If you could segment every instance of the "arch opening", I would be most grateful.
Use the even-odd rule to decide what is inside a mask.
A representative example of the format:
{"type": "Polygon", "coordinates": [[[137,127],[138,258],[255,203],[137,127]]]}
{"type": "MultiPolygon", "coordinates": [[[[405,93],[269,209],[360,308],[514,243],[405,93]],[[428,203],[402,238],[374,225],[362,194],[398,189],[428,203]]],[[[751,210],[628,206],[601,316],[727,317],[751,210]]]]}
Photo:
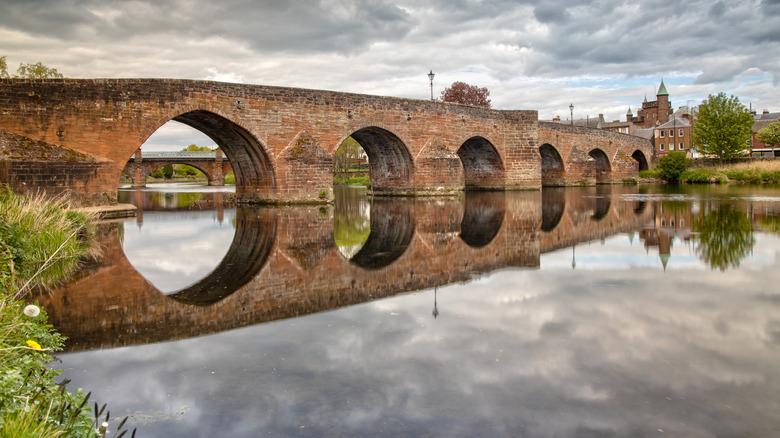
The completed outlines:
{"type": "Polygon", "coordinates": [[[564,175],[565,173],[563,160],[556,148],[549,144],[546,143],[539,147],[539,153],[541,157],[542,166],[541,170],[542,178],[542,186],[564,186],[565,182],[564,175]]]}
{"type": "Polygon", "coordinates": [[[600,149],[594,149],[589,152],[589,156],[594,160],[592,164],[592,169],[595,174],[596,181],[597,183],[604,182],[609,182],[609,178],[611,171],[611,166],[608,158],[605,152],[600,149]]]}
{"type": "Polygon", "coordinates": [[[476,136],[469,139],[461,145],[457,152],[463,166],[465,179],[465,190],[501,190],[504,186],[505,174],[503,160],[493,144],[483,137],[476,136]]]}
{"type": "Polygon", "coordinates": [[[239,199],[245,198],[254,199],[272,198],[276,191],[276,182],[272,164],[263,146],[249,131],[235,123],[217,114],[203,110],[195,110],[176,116],[172,120],[182,123],[198,130],[210,138],[223,152],[228,159],[235,177],[236,193],[239,199]]]}
{"type": "Polygon", "coordinates": [[[375,195],[402,193],[413,186],[411,179],[413,167],[412,158],[406,146],[401,139],[391,132],[375,126],[371,126],[356,131],[350,135],[366,153],[368,164],[370,185],[375,195]]]}
{"type": "Polygon", "coordinates": [[[638,165],[638,171],[642,171],[649,170],[647,159],[645,155],[642,151],[638,150],[637,150],[632,153],[632,158],[637,161],[638,165]]]}

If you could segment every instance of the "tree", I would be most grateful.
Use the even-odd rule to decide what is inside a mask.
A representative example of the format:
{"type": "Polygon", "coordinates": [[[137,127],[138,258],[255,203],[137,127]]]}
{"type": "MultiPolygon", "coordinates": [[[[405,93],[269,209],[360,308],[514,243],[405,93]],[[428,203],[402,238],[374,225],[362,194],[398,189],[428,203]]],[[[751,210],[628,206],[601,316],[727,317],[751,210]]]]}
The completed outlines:
{"type": "Polygon", "coordinates": [[[703,153],[716,155],[722,160],[727,160],[743,154],[752,135],[753,118],[744,106],[740,104],[738,98],[732,95],[728,97],[722,92],[715,96],[711,95],[699,107],[698,117],[693,127],[692,140],[703,153]]]}
{"type": "Polygon", "coordinates": [[[333,168],[334,173],[344,173],[350,170],[350,169],[358,160],[361,157],[365,154],[359,143],[351,137],[347,137],[339,147],[334,155],[334,170],[333,168]]]}
{"type": "Polygon", "coordinates": [[[685,152],[679,151],[672,151],[660,158],[657,167],[659,171],[659,176],[664,179],[670,182],[674,182],[679,181],[680,176],[691,164],[691,160],[687,156],[685,152]]]}
{"type": "Polygon", "coordinates": [[[780,121],[776,121],[759,130],[757,133],[757,138],[760,142],[765,144],[769,146],[780,144],[780,121]]]}
{"type": "Polygon", "coordinates": [[[488,89],[484,87],[481,88],[476,86],[467,84],[463,82],[457,81],[447,88],[441,93],[441,101],[459,103],[468,105],[485,107],[489,108],[491,100],[487,98],[490,94],[488,89]]]}
{"type": "Polygon", "coordinates": [[[190,152],[207,151],[211,151],[211,148],[207,146],[198,146],[194,144],[190,144],[189,146],[181,150],[183,152],[190,152]]]}
{"type": "Polygon", "coordinates": [[[63,78],[63,75],[58,72],[55,68],[50,68],[39,62],[35,64],[20,64],[17,70],[17,74],[14,75],[8,74],[6,56],[2,56],[0,59],[0,78],[38,79],[57,78],[63,78]]]}

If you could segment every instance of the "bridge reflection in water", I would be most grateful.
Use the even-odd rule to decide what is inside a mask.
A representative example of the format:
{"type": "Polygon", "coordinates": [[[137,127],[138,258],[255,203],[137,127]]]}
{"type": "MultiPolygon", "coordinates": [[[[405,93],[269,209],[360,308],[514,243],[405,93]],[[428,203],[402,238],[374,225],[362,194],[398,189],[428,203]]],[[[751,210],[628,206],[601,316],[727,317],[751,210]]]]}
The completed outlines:
{"type": "Polygon", "coordinates": [[[625,188],[606,186],[593,188],[512,193],[468,193],[460,200],[403,200],[373,199],[370,209],[371,231],[363,247],[349,260],[338,250],[334,238],[334,211],[333,207],[305,206],[277,208],[243,207],[236,209],[235,238],[219,266],[195,284],[165,296],[134,268],[123,253],[116,224],[103,230],[104,259],[87,267],[74,282],[38,298],[49,312],[50,322],[69,338],[68,351],[148,343],[198,336],[263,322],[304,315],[399,294],[469,280],[477,276],[505,268],[538,268],[541,253],[644,228],[653,223],[653,209],[627,202],[613,202],[625,188]]]}

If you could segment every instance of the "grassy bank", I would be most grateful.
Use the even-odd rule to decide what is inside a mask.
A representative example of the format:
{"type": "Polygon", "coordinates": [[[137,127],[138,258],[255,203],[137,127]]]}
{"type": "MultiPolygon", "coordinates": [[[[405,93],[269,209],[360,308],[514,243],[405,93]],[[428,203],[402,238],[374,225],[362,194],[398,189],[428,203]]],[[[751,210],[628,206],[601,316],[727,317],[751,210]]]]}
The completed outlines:
{"type": "Polygon", "coordinates": [[[110,418],[104,407],[90,406],[89,395],[80,391],[70,392],[64,387],[67,382],[57,383],[59,372],[48,368],[47,364],[53,360],[52,353],[62,349],[64,340],[47,322],[46,313],[36,305],[24,303],[24,298],[32,288],[49,286],[66,278],[77,268],[80,258],[94,254],[92,239],[94,234],[93,217],[70,209],[65,201],[50,201],[43,197],[25,197],[2,191],[0,197],[0,437],[66,437],[120,436],[124,432],[107,434],[100,429],[110,418]]]}
{"type": "Polygon", "coordinates": [[[368,176],[354,177],[345,178],[338,176],[334,175],[333,180],[333,184],[344,185],[362,185],[370,188],[370,181],[368,176]]]}
{"type": "MultiPolygon", "coordinates": [[[[728,163],[702,167],[689,168],[682,173],[679,178],[680,182],[689,183],[731,183],[754,184],[780,184],[780,160],[772,161],[763,160],[754,162],[730,164],[728,163]]],[[[642,178],[660,178],[658,169],[640,172],[639,176],[642,178]]]]}

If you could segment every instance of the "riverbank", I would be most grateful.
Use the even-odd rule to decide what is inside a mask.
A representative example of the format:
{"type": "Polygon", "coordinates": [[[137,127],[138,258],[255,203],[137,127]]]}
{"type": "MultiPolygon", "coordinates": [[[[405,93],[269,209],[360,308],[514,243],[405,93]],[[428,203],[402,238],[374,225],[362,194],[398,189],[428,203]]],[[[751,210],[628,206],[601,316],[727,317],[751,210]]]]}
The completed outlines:
{"type": "MultiPolygon", "coordinates": [[[[780,160],[773,159],[749,160],[735,160],[731,162],[720,163],[716,160],[706,159],[708,160],[693,160],[692,165],[680,174],[679,182],[686,183],[711,183],[722,184],[726,183],[745,184],[780,184],[780,160]]],[[[640,183],[663,183],[659,176],[659,170],[657,166],[656,169],[639,172],[640,183]]]]}
{"type": "Polygon", "coordinates": [[[89,395],[78,389],[74,392],[67,391],[64,383],[55,382],[60,373],[46,366],[54,359],[52,353],[62,349],[65,339],[47,321],[46,312],[36,305],[26,303],[25,298],[32,289],[53,285],[67,278],[78,268],[79,261],[84,257],[96,257],[99,251],[93,244],[95,214],[73,210],[65,200],[50,200],[43,196],[27,197],[0,191],[0,437],[21,436],[103,436],[100,430],[103,423],[110,419],[105,407],[92,409],[89,403],[89,395]]]}

